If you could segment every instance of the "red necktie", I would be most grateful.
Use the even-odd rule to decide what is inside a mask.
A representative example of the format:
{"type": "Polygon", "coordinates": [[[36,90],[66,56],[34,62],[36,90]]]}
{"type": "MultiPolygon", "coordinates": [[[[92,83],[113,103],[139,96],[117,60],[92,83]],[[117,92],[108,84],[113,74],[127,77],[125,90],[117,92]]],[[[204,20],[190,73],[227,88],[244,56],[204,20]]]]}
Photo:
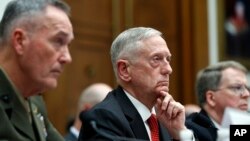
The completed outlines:
{"type": "Polygon", "coordinates": [[[148,122],[151,134],[151,141],[160,141],[159,137],[159,133],[158,124],[156,117],[153,113],[147,121],[148,122]]]}

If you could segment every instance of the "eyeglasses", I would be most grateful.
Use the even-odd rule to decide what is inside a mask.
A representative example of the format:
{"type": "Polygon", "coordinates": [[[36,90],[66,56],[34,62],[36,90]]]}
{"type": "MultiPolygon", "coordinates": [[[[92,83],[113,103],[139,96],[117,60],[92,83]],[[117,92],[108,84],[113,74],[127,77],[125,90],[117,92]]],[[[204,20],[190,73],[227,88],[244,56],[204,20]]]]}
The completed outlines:
{"type": "Polygon", "coordinates": [[[217,89],[217,90],[228,89],[232,91],[237,95],[241,95],[245,93],[246,91],[250,92],[250,88],[248,86],[244,85],[231,85],[233,86],[229,86],[222,88],[217,89]]]}

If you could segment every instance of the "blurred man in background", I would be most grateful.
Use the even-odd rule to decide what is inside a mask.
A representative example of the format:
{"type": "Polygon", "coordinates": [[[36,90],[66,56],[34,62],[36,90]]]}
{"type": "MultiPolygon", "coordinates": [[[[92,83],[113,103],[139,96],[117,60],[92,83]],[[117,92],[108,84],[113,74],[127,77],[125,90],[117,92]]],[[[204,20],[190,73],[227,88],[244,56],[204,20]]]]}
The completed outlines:
{"type": "Polygon", "coordinates": [[[79,134],[80,129],[82,125],[82,123],[80,119],[79,120],[79,115],[80,113],[88,110],[98,103],[102,101],[112,89],[110,86],[104,83],[95,83],[85,88],[87,89],[84,89],[80,96],[77,107],[77,112],[76,116],[74,120],[73,126],[70,127],[69,131],[65,137],[65,140],[68,141],[77,141],[79,134]]]}
{"type": "Polygon", "coordinates": [[[248,111],[248,105],[249,91],[247,85],[248,84],[247,79],[247,70],[244,66],[237,62],[233,61],[223,61],[205,68],[198,73],[196,83],[196,92],[198,96],[199,104],[203,109],[198,113],[194,113],[189,116],[186,121],[186,124],[188,128],[192,129],[197,138],[201,141],[215,141],[217,138],[217,131],[221,129],[221,125],[225,109],[228,107],[239,109],[243,111],[248,111]]]}

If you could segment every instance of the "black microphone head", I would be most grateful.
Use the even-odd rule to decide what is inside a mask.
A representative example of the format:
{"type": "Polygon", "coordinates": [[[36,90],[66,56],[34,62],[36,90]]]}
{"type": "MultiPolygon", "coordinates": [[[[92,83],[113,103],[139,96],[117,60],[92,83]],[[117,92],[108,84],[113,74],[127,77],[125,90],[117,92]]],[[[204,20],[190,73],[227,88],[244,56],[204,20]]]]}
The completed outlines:
{"type": "Polygon", "coordinates": [[[97,129],[96,123],[93,119],[92,121],[90,121],[91,126],[95,129],[97,129]]]}

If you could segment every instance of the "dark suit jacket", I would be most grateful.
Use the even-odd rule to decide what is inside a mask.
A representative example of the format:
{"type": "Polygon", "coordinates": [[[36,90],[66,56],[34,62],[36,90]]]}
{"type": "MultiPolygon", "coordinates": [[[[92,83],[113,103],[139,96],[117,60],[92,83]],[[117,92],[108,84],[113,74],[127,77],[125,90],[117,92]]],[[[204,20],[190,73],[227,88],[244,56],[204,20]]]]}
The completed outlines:
{"type": "MultiPolygon", "coordinates": [[[[111,139],[116,140],[120,139],[114,139],[114,137],[106,138],[102,135],[96,132],[91,123],[90,125],[91,121],[95,121],[99,132],[107,134],[113,136],[117,136],[129,138],[148,140],[149,141],[149,139],[143,120],[134,106],[119,85],[118,88],[109,93],[107,97],[100,103],[98,104],[89,111],[81,114],[80,117],[83,123],[84,123],[82,127],[80,132],[79,141],[89,141],[106,140],[110,141],[111,139]]],[[[160,133],[160,137],[161,141],[170,141],[171,139],[166,129],[160,124],[159,125],[160,133]]]]}
{"type": "Polygon", "coordinates": [[[202,109],[199,113],[194,113],[187,117],[186,121],[186,125],[189,129],[193,130],[195,137],[198,138],[199,141],[216,141],[217,137],[217,129],[205,111],[205,110],[202,109]]]}
{"type": "Polygon", "coordinates": [[[29,103],[31,112],[28,113],[20,99],[18,95],[20,95],[16,89],[11,83],[10,81],[4,73],[0,67],[0,140],[17,141],[62,141],[63,137],[59,134],[49,121],[47,115],[42,97],[40,96],[34,96],[29,99],[28,102],[29,103]],[[33,124],[31,124],[30,117],[33,121],[33,124]]]}

